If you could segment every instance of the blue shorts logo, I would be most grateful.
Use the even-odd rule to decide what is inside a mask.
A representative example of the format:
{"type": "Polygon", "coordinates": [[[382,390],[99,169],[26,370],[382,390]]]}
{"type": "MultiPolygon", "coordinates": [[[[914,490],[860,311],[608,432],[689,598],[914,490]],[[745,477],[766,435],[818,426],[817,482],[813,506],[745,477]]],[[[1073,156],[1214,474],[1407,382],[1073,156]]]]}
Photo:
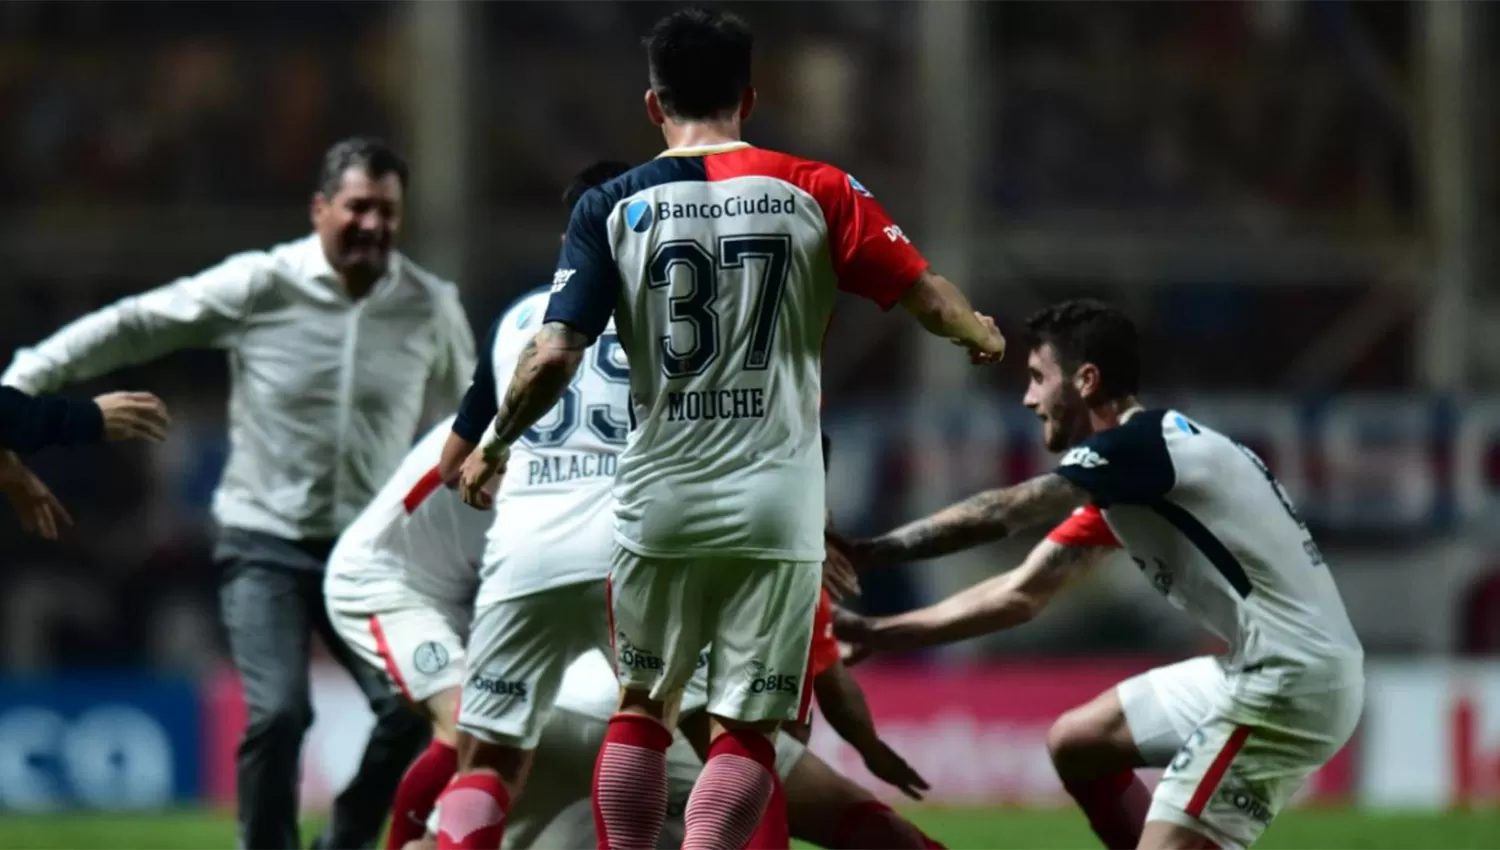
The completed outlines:
{"type": "Polygon", "coordinates": [[[856,179],[851,175],[846,175],[850,186],[854,191],[863,196],[869,198],[873,198],[873,194],[868,190],[856,179]]]}
{"type": "Polygon", "coordinates": [[[654,218],[650,203],[644,200],[636,200],[629,204],[625,213],[626,223],[634,232],[644,233],[652,226],[654,218]]]}

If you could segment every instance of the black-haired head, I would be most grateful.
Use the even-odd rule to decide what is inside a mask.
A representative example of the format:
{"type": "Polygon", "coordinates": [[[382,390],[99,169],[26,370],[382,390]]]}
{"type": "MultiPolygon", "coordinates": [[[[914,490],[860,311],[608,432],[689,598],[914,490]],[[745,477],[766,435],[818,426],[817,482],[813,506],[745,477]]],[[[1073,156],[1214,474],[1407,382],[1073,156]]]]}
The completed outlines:
{"type": "Polygon", "coordinates": [[[751,59],[753,36],[743,21],[731,14],[698,8],[688,8],[671,13],[658,20],[644,40],[648,58],[651,89],[667,118],[680,122],[701,121],[727,117],[744,107],[747,97],[753,99],[751,87],[751,59]]]}
{"type": "Polygon", "coordinates": [[[1044,439],[1050,451],[1062,451],[1090,435],[1089,409],[1093,407],[1132,398],[1139,391],[1139,334],[1130,318],[1113,306],[1094,299],[1073,299],[1049,306],[1028,319],[1026,325],[1032,341],[1028,359],[1028,388],[1024,402],[1043,422],[1044,439]]]}

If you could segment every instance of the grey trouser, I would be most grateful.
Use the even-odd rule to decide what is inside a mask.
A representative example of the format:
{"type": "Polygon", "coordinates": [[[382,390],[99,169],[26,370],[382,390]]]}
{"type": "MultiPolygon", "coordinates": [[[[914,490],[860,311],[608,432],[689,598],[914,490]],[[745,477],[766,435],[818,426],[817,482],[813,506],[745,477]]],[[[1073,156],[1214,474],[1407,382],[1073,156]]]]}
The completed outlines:
{"type": "Polygon", "coordinates": [[[313,719],[309,685],[310,638],[316,632],[368,698],[377,720],[356,775],[336,799],[327,828],[317,845],[332,848],[373,847],[391,806],[396,787],[409,764],[427,743],[429,724],[405,706],[379,673],[353,656],[334,631],[328,619],[322,591],[323,566],[333,541],[289,541],[256,532],[222,528],[214,556],[221,570],[220,603],[233,660],[241,676],[249,721],[237,753],[237,787],[240,845],[248,850],[288,850],[301,847],[298,826],[298,792],[301,743],[313,719]]]}

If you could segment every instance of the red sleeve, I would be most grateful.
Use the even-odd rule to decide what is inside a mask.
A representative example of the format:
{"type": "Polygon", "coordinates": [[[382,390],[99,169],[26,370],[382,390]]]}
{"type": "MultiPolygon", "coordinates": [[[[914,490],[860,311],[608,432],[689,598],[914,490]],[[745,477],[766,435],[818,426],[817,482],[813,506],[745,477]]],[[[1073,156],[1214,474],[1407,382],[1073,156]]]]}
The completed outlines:
{"type": "Polygon", "coordinates": [[[1047,539],[1062,545],[1073,546],[1104,546],[1120,548],[1119,542],[1105,521],[1097,506],[1090,504],[1076,510],[1069,518],[1057,526],[1048,534],[1047,539]]]}
{"type": "Polygon", "coordinates": [[[747,148],[706,157],[705,167],[708,180],[722,180],[751,175],[783,180],[812,195],[822,213],[827,232],[827,248],[840,289],[869,299],[889,310],[929,264],[868,191],[852,175],[826,164],[763,149],[747,148]]]}
{"type": "Polygon", "coordinates": [[[813,185],[808,187],[821,206],[828,229],[829,251],[840,289],[872,300],[885,310],[890,309],[928,266],[927,261],[869,192],[854,177],[831,166],[824,165],[816,169],[813,185]]]}
{"type": "Polygon", "coordinates": [[[840,660],[840,651],[837,641],[834,637],[831,607],[831,600],[826,590],[821,592],[815,615],[813,636],[810,647],[810,655],[807,676],[815,678],[840,660]]]}

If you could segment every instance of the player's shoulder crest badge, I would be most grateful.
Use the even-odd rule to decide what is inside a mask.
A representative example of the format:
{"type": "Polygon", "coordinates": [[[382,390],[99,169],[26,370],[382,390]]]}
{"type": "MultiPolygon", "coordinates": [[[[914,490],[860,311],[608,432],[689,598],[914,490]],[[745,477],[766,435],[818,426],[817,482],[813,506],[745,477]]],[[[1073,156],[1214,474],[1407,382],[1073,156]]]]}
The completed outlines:
{"type": "Polygon", "coordinates": [[[628,204],[625,211],[625,221],[632,231],[639,233],[644,233],[651,227],[654,221],[654,216],[649,202],[643,199],[638,199],[628,204]]]}
{"type": "Polygon", "coordinates": [[[446,668],[450,661],[450,656],[446,648],[436,641],[425,641],[416,648],[413,658],[413,664],[418,671],[425,675],[432,675],[446,668]]]}
{"type": "Polygon", "coordinates": [[[857,193],[868,198],[873,198],[873,194],[854,177],[851,175],[846,175],[850,187],[857,193]]]}

